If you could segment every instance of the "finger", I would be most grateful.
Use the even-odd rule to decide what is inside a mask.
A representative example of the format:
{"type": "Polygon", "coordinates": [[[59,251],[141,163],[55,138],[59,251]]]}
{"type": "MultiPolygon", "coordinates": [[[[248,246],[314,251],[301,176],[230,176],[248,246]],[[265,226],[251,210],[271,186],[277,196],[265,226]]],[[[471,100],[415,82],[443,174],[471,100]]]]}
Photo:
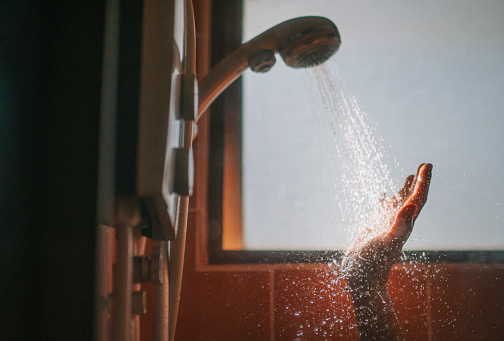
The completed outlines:
{"type": "Polygon", "coordinates": [[[416,205],[412,204],[408,204],[400,209],[397,214],[394,222],[386,235],[393,241],[397,241],[403,245],[411,233],[413,226],[414,216],[417,209],[416,205]]]}
{"type": "Polygon", "coordinates": [[[423,163],[419,165],[415,174],[413,182],[411,184],[410,189],[410,193],[412,193],[413,192],[419,175],[421,170],[424,165],[424,163],[423,163]]]}
{"type": "Polygon", "coordinates": [[[424,164],[421,168],[417,178],[413,192],[410,197],[407,201],[407,203],[412,203],[417,206],[417,210],[415,213],[415,217],[417,217],[427,200],[432,174],[432,168],[433,168],[432,164],[424,164]]]}
{"type": "Polygon", "coordinates": [[[406,179],[404,185],[398,193],[399,200],[402,202],[400,203],[404,202],[409,195],[410,193],[410,189],[413,182],[415,176],[413,175],[409,175],[406,179]]]}

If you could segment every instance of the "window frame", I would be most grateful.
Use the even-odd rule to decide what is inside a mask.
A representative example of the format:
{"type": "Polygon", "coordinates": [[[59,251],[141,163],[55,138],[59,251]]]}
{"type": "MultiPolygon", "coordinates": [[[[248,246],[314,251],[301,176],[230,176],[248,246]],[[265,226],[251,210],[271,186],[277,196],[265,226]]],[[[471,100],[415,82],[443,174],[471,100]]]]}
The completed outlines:
{"type": "MultiPolygon", "coordinates": [[[[219,96],[212,105],[209,124],[207,200],[206,233],[203,233],[203,242],[207,247],[208,265],[235,264],[329,263],[334,261],[338,262],[345,252],[334,250],[265,250],[257,251],[239,249],[243,246],[241,238],[242,231],[241,222],[242,215],[241,150],[242,142],[241,109],[242,85],[241,77],[219,96]]],[[[212,33],[210,55],[211,65],[215,66],[220,60],[239,46],[242,42],[242,33],[243,5],[242,1],[224,0],[222,1],[212,1],[211,28],[212,33]]],[[[504,251],[495,250],[451,251],[443,250],[435,251],[403,251],[400,261],[411,263],[465,263],[504,264],[504,251]]]]}

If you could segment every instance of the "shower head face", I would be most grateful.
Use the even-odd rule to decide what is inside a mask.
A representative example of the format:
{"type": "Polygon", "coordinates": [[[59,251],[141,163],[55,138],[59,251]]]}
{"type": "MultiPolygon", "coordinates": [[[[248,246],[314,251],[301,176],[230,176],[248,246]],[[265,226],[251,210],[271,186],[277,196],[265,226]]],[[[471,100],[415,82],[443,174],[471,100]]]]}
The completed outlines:
{"type": "Polygon", "coordinates": [[[290,38],[278,51],[287,65],[294,68],[302,68],[311,67],[323,63],[331,57],[338,49],[341,43],[339,32],[334,24],[330,23],[331,24],[310,28],[290,38]]]}

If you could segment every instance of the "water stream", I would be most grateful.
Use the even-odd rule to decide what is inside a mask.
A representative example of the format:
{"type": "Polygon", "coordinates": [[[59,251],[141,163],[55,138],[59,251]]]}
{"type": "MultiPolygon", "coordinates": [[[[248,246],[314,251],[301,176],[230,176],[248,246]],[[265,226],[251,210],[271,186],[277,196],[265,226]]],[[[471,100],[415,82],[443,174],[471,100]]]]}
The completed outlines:
{"type": "MultiPolygon", "coordinates": [[[[385,150],[382,144],[382,139],[375,136],[375,132],[368,122],[367,116],[360,108],[356,100],[346,88],[336,68],[324,64],[308,70],[313,103],[317,116],[317,123],[324,126],[321,131],[330,131],[333,146],[326,146],[322,143],[325,154],[331,161],[332,168],[338,173],[334,184],[337,194],[335,201],[341,215],[348,237],[347,246],[363,228],[370,227],[370,222],[379,218],[383,214],[377,211],[381,199],[386,195],[391,195],[398,186],[391,177],[391,170],[385,161],[386,157],[385,150]]],[[[381,224],[371,224],[377,226],[381,224]]]]}

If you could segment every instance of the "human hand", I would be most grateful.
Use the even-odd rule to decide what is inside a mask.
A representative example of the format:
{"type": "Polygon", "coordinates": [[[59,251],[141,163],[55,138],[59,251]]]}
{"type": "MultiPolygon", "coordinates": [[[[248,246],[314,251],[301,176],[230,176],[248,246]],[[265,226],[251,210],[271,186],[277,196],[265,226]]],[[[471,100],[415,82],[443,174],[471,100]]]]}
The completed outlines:
{"type": "Polygon", "coordinates": [[[355,238],[345,254],[342,264],[341,272],[351,290],[385,290],[391,268],[398,260],[403,247],[412,231],[413,225],[423,207],[426,202],[431,178],[432,164],[420,164],[415,176],[411,175],[407,177],[403,187],[397,195],[388,200],[383,200],[380,212],[380,219],[373,220],[367,228],[355,238]]]}

